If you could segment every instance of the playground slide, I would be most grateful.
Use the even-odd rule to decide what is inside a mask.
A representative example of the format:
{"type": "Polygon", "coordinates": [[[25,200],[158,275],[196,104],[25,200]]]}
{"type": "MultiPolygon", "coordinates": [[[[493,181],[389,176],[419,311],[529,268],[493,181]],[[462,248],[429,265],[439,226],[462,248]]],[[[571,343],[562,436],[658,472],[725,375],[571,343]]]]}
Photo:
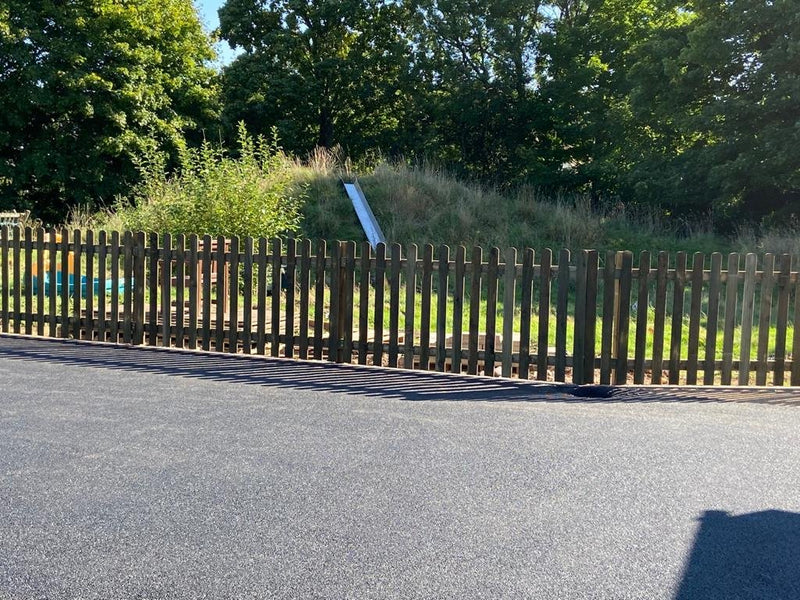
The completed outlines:
{"type": "Polygon", "coordinates": [[[375,249],[378,243],[386,243],[386,239],[357,181],[351,183],[342,182],[347,193],[350,198],[361,225],[372,248],[375,249]]]}

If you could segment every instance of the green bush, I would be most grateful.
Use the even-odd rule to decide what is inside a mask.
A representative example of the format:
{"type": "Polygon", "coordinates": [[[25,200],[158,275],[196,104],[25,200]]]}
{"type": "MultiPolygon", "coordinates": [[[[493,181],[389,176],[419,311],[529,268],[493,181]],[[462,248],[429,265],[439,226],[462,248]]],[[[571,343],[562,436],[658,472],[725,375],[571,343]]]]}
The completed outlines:
{"type": "Polygon", "coordinates": [[[260,136],[254,139],[239,125],[239,158],[233,158],[206,141],[198,149],[188,149],[182,154],[181,165],[174,175],[168,175],[163,156],[156,154],[148,157],[140,166],[143,177],[132,198],[119,201],[113,212],[124,229],[203,235],[270,237],[295,233],[299,230],[303,195],[292,182],[291,163],[280,151],[275,140],[269,141],[260,136]]]}

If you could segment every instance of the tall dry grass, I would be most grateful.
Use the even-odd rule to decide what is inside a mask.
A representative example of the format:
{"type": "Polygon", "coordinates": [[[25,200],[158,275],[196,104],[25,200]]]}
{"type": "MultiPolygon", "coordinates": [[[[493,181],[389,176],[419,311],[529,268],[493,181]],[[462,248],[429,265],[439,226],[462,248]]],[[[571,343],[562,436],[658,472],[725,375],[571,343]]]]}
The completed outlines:
{"type": "MultiPolygon", "coordinates": [[[[341,183],[357,178],[389,242],[448,245],[549,248],[649,251],[756,252],[790,253],[800,256],[800,237],[791,229],[760,231],[754,227],[742,230],[732,240],[715,234],[710,219],[672,219],[646,207],[629,207],[617,202],[597,207],[582,195],[546,195],[531,185],[503,193],[494,187],[462,181],[433,164],[410,164],[377,156],[357,164],[352,163],[340,148],[331,150],[317,149],[301,160],[278,153],[271,153],[272,169],[285,175],[285,201],[297,210],[299,197],[303,196],[298,234],[306,238],[333,240],[364,240],[364,234],[341,183]]],[[[91,215],[77,208],[72,214],[69,226],[120,229],[126,227],[124,211],[91,215]]],[[[191,207],[202,203],[191,200],[191,207]]],[[[231,170],[241,166],[231,163],[231,170]]]]}
{"type": "Polygon", "coordinates": [[[343,159],[340,151],[328,152],[318,149],[304,161],[295,161],[294,179],[306,187],[307,198],[302,227],[304,235],[314,238],[362,240],[364,236],[349,200],[342,189],[341,180],[351,180],[358,172],[358,180],[388,240],[402,243],[495,246],[525,248],[618,249],[643,250],[728,251],[729,242],[713,234],[709,225],[682,221],[670,222],[651,210],[627,208],[617,203],[608,208],[593,207],[587,197],[579,195],[544,195],[534,187],[526,185],[508,194],[481,184],[464,182],[432,164],[414,165],[378,158],[369,164],[354,165],[343,159]]]}

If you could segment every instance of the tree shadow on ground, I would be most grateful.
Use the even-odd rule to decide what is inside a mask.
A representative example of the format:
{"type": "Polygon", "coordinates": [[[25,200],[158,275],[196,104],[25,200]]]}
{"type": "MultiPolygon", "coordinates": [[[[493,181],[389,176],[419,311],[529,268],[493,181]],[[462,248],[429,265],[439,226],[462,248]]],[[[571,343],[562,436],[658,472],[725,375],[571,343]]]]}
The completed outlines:
{"type": "Polygon", "coordinates": [[[28,361],[32,360],[77,366],[153,373],[225,382],[352,394],[415,401],[514,401],[537,402],[715,402],[735,400],[775,404],[800,404],[796,391],[776,389],[747,390],[681,389],[676,388],[588,386],[438,373],[299,360],[110,344],[101,344],[67,340],[0,335],[0,359],[28,361]]]}
{"type": "Polygon", "coordinates": [[[800,514],[776,509],[735,516],[723,511],[706,511],[700,519],[700,524],[686,569],[674,600],[786,600],[800,598],[800,514]]]}

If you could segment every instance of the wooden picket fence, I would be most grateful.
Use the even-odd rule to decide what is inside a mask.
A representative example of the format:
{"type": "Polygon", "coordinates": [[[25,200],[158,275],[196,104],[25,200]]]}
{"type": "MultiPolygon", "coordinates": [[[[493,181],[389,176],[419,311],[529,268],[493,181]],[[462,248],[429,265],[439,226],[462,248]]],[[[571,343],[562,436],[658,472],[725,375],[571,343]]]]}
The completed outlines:
{"type": "Polygon", "coordinates": [[[181,347],[223,352],[252,354],[580,383],[799,385],[800,332],[800,280],[789,256],[729,254],[725,266],[721,254],[694,254],[689,267],[687,253],[642,253],[635,262],[631,252],[543,252],[456,247],[379,246],[272,239],[232,239],[134,232],[91,232],[4,227],[0,229],[0,332],[144,345],[181,347]]]}

